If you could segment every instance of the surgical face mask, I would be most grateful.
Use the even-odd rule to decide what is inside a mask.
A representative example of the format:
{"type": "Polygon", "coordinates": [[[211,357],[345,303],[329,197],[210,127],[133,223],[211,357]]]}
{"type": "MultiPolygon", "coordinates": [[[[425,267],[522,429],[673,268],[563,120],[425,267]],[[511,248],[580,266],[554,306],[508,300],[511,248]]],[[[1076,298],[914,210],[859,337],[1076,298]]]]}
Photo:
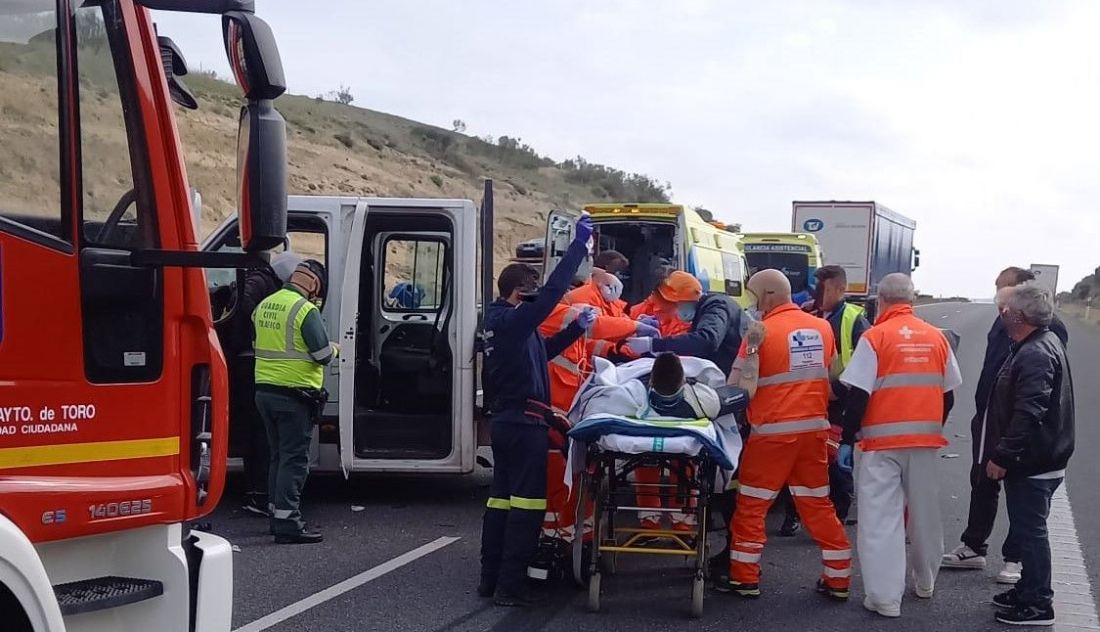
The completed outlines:
{"type": "Polygon", "coordinates": [[[692,322],[696,313],[696,304],[692,303],[679,303],[676,311],[679,319],[685,322],[692,322]]]}
{"type": "Polygon", "coordinates": [[[521,302],[534,302],[538,297],[541,289],[536,282],[518,288],[518,297],[521,302]]]}
{"type": "Polygon", "coordinates": [[[600,290],[601,294],[608,303],[613,303],[621,297],[623,289],[623,283],[617,278],[612,278],[610,283],[606,285],[601,285],[600,290]]]}

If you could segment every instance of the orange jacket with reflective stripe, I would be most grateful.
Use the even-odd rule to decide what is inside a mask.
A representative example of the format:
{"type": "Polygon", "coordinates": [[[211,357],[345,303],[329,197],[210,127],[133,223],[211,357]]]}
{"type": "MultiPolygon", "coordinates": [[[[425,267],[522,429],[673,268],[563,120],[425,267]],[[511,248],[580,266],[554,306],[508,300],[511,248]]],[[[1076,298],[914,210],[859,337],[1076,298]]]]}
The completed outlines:
{"type": "MultiPolygon", "coordinates": [[[[561,412],[568,412],[576,393],[582,382],[584,372],[590,368],[591,357],[598,356],[605,357],[614,347],[614,343],[582,336],[575,341],[560,354],[549,361],[548,370],[550,385],[550,404],[561,412]]],[[[539,327],[539,333],[546,338],[562,331],[578,317],[579,310],[563,303],[559,303],[551,314],[539,327]]],[[[597,325],[601,319],[597,317],[597,325]]]]}
{"type": "Polygon", "coordinates": [[[943,390],[950,352],[949,344],[940,330],[915,316],[910,305],[898,305],[888,309],[876,320],[876,324],[863,335],[875,353],[878,367],[875,384],[863,418],[861,446],[862,450],[879,450],[909,448],[939,448],[949,444],[942,434],[944,406],[943,390]]]}
{"type": "MultiPolygon", "coordinates": [[[[776,435],[829,430],[827,410],[830,390],[829,368],[836,352],[831,326],[824,320],[804,312],[792,303],[773,310],[764,316],[766,332],[764,341],[760,348],[760,376],[758,389],[749,406],[747,413],[755,435],[776,435]]],[[[738,363],[746,354],[746,343],[743,342],[738,363]]]]}
{"type": "Polygon", "coordinates": [[[635,320],[639,317],[645,315],[657,318],[659,331],[663,337],[670,337],[690,332],[691,323],[682,320],[674,315],[662,312],[652,295],[642,302],[632,307],[629,314],[631,318],[635,320]]]}
{"type": "Polygon", "coordinates": [[[636,333],[637,325],[634,320],[622,314],[622,310],[614,303],[609,304],[595,285],[591,281],[566,293],[563,302],[568,305],[587,304],[597,309],[599,315],[592,329],[589,333],[589,337],[602,340],[619,341],[632,336],[636,333]]]}

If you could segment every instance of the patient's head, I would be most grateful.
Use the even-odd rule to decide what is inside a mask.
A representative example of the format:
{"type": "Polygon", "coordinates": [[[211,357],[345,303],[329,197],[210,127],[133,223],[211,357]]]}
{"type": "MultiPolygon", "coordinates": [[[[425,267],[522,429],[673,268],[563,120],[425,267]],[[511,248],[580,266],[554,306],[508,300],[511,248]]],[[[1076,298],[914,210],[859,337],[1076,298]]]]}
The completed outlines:
{"type": "Polygon", "coordinates": [[[657,394],[668,397],[677,395],[681,390],[684,384],[684,373],[682,364],[679,357],[675,354],[670,352],[664,352],[656,355],[652,368],[650,378],[650,390],[657,394]]]}

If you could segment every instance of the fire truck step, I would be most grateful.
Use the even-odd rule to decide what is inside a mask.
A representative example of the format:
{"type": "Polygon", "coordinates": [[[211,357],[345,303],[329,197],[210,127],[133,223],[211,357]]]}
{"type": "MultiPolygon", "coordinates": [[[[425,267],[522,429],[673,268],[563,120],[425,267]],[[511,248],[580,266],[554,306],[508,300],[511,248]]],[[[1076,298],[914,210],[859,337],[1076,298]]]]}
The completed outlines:
{"type": "Polygon", "coordinates": [[[108,609],[139,602],[162,595],[164,591],[162,581],[112,576],[106,576],[91,579],[56,585],[54,591],[63,615],[72,615],[108,609]]]}

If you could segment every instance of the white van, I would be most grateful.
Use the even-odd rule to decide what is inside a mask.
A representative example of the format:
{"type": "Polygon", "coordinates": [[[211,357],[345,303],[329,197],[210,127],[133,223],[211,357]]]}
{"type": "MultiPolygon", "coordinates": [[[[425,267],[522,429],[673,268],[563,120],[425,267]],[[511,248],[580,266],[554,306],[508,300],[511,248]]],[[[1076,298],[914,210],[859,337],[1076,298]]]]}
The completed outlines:
{"type": "MultiPolygon", "coordinates": [[[[320,471],[461,474],[474,470],[477,439],[474,416],[475,380],[475,335],[477,328],[477,210],[471,200],[290,196],[288,200],[288,246],[298,254],[323,261],[329,273],[329,291],[322,311],[331,338],[342,346],[339,362],[329,366],[325,384],[330,398],[314,437],[310,467],[320,471]],[[415,289],[395,294],[394,289],[403,282],[415,289]]],[[[237,219],[232,217],[204,242],[204,251],[240,251],[237,219]]],[[[238,273],[232,270],[207,270],[211,293],[236,282],[238,273]]]]}

